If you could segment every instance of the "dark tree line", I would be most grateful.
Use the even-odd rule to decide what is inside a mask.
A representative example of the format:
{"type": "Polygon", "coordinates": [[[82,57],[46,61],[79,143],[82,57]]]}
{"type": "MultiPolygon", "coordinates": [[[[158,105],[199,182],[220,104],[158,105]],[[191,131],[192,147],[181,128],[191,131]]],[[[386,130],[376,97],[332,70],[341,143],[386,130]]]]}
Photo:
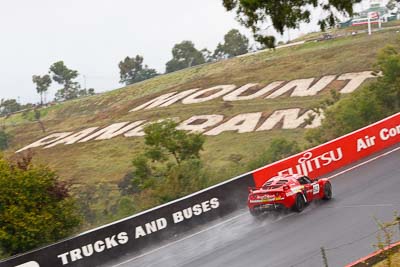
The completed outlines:
{"type": "Polygon", "coordinates": [[[0,102],[0,117],[6,117],[16,112],[22,111],[23,110],[27,110],[31,109],[35,107],[36,106],[30,103],[24,104],[19,103],[16,99],[1,99],[0,102]]]}
{"type": "Polygon", "coordinates": [[[2,129],[0,129],[0,151],[6,150],[8,148],[9,144],[9,140],[10,138],[8,134],[2,129]]]}
{"type": "MultiPolygon", "coordinates": [[[[55,97],[55,101],[62,101],[69,100],[89,95],[94,95],[95,93],[93,88],[86,89],[81,87],[79,83],[75,80],[79,75],[78,71],[70,69],[65,65],[63,61],[58,61],[50,66],[48,74],[40,75],[32,75],[32,81],[35,85],[37,93],[40,95],[40,107],[46,102],[46,94],[53,81],[63,86],[57,90],[55,97]]],[[[7,116],[11,114],[22,110],[35,108],[39,105],[29,103],[25,104],[21,104],[15,99],[0,99],[0,116],[7,116]]]]}
{"type": "Polygon", "coordinates": [[[322,122],[321,127],[307,130],[306,139],[313,145],[317,145],[348,133],[352,131],[373,123],[400,111],[400,49],[398,44],[396,45],[389,45],[379,51],[377,58],[376,67],[377,80],[362,87],[351,95],[351,97],[340,99],[337,98],[317,106],[316,108],[324,111],[325,118],[322,122]]]}
{"type": "MultiPolygon", "coordinates": [[[[227,11],[235,11],[239,22],[246,27],[252,30],[255,41],[259,43],[262,47],[274,48],[276,43],[275,37],[261,34],[262,30],[270,26],[277,30],[279,34],[283,34],[285,30],[298,28],[300,23],[304,22],[309,23],[311,19],[312,10],[316,8],[321,8],[324,12],[325,16],[321,17],[318,23],[323,32],[326,28],[335,26],[338,21],[337,13],[353,16],[353,5],[363,0],[300,0],[296,1],[278,0],[222,0],[223,5],[227,11]]],[[[172,59],[166,63],[166,73],[168,73],[212,61],[237,56],[249,52],[249,40],[237,30],[233,29],[224,36],[224,42],[219,44],[213,53],[207,49],[197,50],[192,41],[183,41],[175,45],[172,50],[172,59]]],[[[119,63],[120,71],[121,83],[129,84],[151,78],[158,74],[155,70],[142,65],[144,58],[138,55],[134,58],[127,58],[119,63]]]]}
{"type": "Polygon", "coordinates": [[[19,111],[25,107],[19,103],[18,102],[16,99],[1,99],[0,102],[0,115],[2,116],[6,116],[15,112],[19,111]]]}
{"type": "Polygon", "coordinates": [[[148,67],[147,64],[143,66],[143,62],[144,58],[139,55],[131,58],[127,56],[123,61],[119,62],[118,66],[120,70],[120,83],[123,83],[127,85],[142,81],[153,77],[158,75],[157,71],[148,67]]]}
{"type": "MultiPolygon", "coordinates": [[[[48,74],[42,75],[32,75],[32,81],[36,86],[36,90],[40,97],[40,104],[33,104],[29,103],[24,105],[20,103],[15,99],[0,99],[0,117],[6,117],[16,112],[22,112],[22,117],[28,120],[37,122],[44,133],[46,129],[41,119],[42,114],[39,108],[46,102],[45,97],[48,90],[53,81],[63,86],[57,91],[55,97],[55,101],[62,101],[69,100],[89,95],[94,95],[94,88],[87,89],[85,88],[82,89],[79,83],[75,80],[79,75],[78,71],[70,69],[65,65],[63,61],[58,61],[51,65],[48,74]]],[[[7,149],[10,137],[9,134],[5,134],[5,123],[0,130],[0,151],[7,149]]]]}
{"type": "Polygon", "coordinates": [[[205,63],[233,57],[240,55],[245,54],[249,52],[249,42],[248,38],[237,30],[233,29],[226,33],[223,42],[218,44],[214,52],[212,52],[205,48],[201,50],[196,49],[194,44],[190,41],[183,41],[175,45],[172,50],[172,54],[173,58],[166,63],[166,73],[175,71],[205,63]]]}
{"type": "Polygon", "coordinates": [[[323,32],[326,28],[335,26],[338,21],[337,14],[353,15],[353,5],[363,0],[329,0],[325,1],[319,0],[298,0],[294,1],[282,0],[221,0],[227,11],[235,11],[239,22],[246,27],[252,30],[256,41],[267,47],[273,48],[275,45],[275,37],[262,35],[260,31],[268,26],[272,26],[282,35],[286,29],[297,29],[301,22],[309,23],[312,15],[312,10],[318,7],[324,10],[325,16],[321,17],[318,23],[323,32]]]}
{"type": "Polygon", "coordinates": [[[62,86],[62,88],[58,89],[55,95],[55,101],[62,101],[74,99],[85,96],[90,95],[94,95],[95,93],[94,89],[81,88],[81,85],[75,80],[79,75],[79,71],[70,69],[65,65],[63,61],[58,61],[50,66],[48,74],[42,75],[32,75],[32,81],[36,86],[36,90],[39,95],[40,93],[41,100],[40,104],[43,105],[45,101],[45,96],[49,88],[53,81],[62,86]]]}
{"type": "MultiPolygon", "coordinates": [[[[231,29],[224,37],[224,41],[218,44],[214,52],[212,52],[205,48],[200,50],[196,48],[194,43],[188,39],[174,45],[172,49],[172,59],[166,63],[166,73],[172,72],[213,61],[229,58],[244,54],[249,52],[249,41],[247,37],[235,29],[231,29]]],[[[134,57],[127,57],[123,60],[119,62],[118,66],[120,71],[120,83],[127,85],[142,81],[159,75],[155,69],[150,68],[146,65],[143,64],[144,59],[141,55],[137,55],[134,57]]]]}

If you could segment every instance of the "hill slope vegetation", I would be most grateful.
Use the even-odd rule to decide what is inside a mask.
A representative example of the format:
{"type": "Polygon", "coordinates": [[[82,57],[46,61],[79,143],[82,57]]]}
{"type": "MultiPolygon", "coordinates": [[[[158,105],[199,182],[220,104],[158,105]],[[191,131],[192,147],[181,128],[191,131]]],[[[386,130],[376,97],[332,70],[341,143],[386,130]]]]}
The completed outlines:
{"type": "MultiPolygon", "coordinates": [[[[168,118],[178,118],[183,121],[196,115],[223,115],[222,123],[240,114],[262,112],[257,128],[277,110],[298,109],[300,115],[314,107],[329,96],[330,89],[340,91],[349,81],[337,79],[341,74],[363,72],[373,69],[378,51],[388,43],[394,43],[397,38],[395,30],[368,35],[360,35],[320,42],[316,42],[272,51],[268,51],[199,66],[160,76],[116,90],[82,99],[70,101],[41,110],[41,120],[46,130],[45,134],[37,122],[29,120],[29,115],[16,114],[6,119],[0,117],[0,122],[12,138],[6,155],[12,156],[16,151],[52,133],[65,132],[76,132],[92,127],[105,127],[118,122],[153,121],[168,118]],[[183,91],[194,88],[209,88],[219,85],[233,85],[237,88],[250,83],[259,83],[258,89],[277,81],[287,82],[299,79],[315,78],[313,86],[321,77],[334,76],[331,82],[315,95],[309,96],[296,96],[291,89],[274,98],[259,97],[248,101],[225,101],[220,97],[204,102],[185,105],[180,102],[167,106],[129,112],[133,109],[163,94],[183,91]]],[[[45,149],[41,147],[33,149],[36,162],[48,165],[56,170],[62,179],[70,181],[76,185],[91,186],[105,184],[114,189],[124,176],[132,170],[132,158],[143,151],[144,143],[143,137],[127,138],[121,135],[111,139],[76,143],[69,145],[59,145],[45,149]]],[[[303,149],[307,144],[304,137],[305,124],[293,129],[282,129],[282,120],[267,131],[252,131],[244,133],[229,131],[213,136],[208,134],[201,157],[208,168],[215,174],[210,182],[214,183],[247,170],[250,162],[264,152],[274,138],[282,136],[291,141],[297,141],[303,149]]],[[[111,196],[117,194],[110,188],[111,196]]],[[[373,79],[366,79],[364,84],[373,79]]],[[[272,93],[280,89],[276,87],[272,93]]]]}

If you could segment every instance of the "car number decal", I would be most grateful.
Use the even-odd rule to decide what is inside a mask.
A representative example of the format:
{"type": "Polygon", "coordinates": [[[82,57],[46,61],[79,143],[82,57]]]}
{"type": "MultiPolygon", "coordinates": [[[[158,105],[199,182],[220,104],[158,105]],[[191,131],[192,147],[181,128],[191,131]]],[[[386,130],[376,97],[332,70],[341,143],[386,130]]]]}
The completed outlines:
{"type": "Polygon", "coordinates": [[[320,190],[320,188],[319,184],[314,184],[313,187],[313,194],[318,194],[320,190]]]}

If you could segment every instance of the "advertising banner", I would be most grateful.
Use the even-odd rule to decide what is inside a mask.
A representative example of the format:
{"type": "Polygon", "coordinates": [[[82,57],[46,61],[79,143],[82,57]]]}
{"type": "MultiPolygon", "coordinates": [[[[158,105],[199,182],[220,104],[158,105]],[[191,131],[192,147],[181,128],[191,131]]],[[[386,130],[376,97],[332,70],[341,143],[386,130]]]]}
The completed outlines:
{"type": "Polygon", "coordinates": [[[318,177],[333,171],[370,155],[400,142],[400,112],[385,119],[333,140],[290,157],[271,164],[261,168],[253,172],[254,180],[256,187],[260,187],[269,179],[278,175],[291,174],[295,173],[300,174],[307,175],[313,178],[318,177]]]}
{"type": "Polygon", "coordinates": [[[0,267],[51,267],[66,266],[93,267],[105,265],[109,262],[120,258],[128,254],[140,253],[143,249],[180,236],[198,226],[207,224],[211,221],[225,216],[237,210],[246,206],[247,188],[254,185],[251,172],[231,179],[227,181],[200,191],[193,194],[132,216],[89,231],[62,241],[0,262],[0,267]]]}

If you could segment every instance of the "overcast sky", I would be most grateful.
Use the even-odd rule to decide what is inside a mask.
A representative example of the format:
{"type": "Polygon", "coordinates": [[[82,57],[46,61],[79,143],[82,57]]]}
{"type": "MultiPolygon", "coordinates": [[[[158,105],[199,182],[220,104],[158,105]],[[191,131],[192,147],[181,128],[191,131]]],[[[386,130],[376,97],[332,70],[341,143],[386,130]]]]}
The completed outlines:
{"type": "MultiPolygon", "coordinates": [[[[222,0],[163,0],[153,1],[131,0],[0,0],[0,98],[17,98],[23,103],[40,101],[31,78],[33,74],[42,75],[47,73],[50,65],[62,59],[68,67],[79,71],[80,75],[78,81],[84,86],[84,74],[87,88],[93,87],[98,92],[114,89],[120,87],[119,78],[118,62],[127,56],[143,55],[145,64],[161,72],[165,72],[165,63],[171,59],[171,49],[175,44],[184,40],[192,40],[198,49],[206,48],[213,51],[218,43],[222,41],[224,34],[234,27],[250,37],[250,32],[235,21],[235,14],[226,12],[222,5],[222,0]]],[[[52,98],[55,92],[60,86],[53,82],[48,99],[52,98]]],[[[302,32],[316,30],[316,24],[302,27],[302,32]]],[[[298,35],[300,31],[292,31],[291,39],[298,35]]]]}

